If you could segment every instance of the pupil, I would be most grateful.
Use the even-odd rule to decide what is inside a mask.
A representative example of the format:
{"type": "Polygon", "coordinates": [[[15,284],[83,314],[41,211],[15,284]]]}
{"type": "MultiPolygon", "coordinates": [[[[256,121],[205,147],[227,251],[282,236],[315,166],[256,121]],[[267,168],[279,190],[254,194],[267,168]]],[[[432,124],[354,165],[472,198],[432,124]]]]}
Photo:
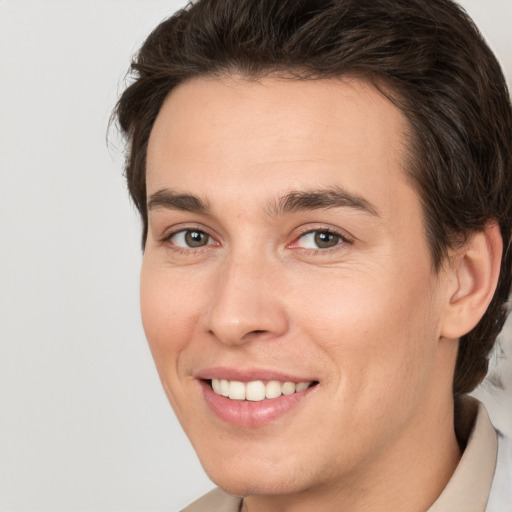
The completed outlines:
{"type": "Polygon", "coordinates": [[[199,247],[205,245],[206,239],[207,241],[207,237],[204,232],[196,231],[187,231],[185,235],[185,240],[188,246],[193,247],[199,247]]]}
{"type": "Polygon", "coordinates": [[[329,248],[335,246],[338,242],[338,236],[334,234],[327,232],[319,232],[315,234],[315,244],[320,248],[329,248]]]}

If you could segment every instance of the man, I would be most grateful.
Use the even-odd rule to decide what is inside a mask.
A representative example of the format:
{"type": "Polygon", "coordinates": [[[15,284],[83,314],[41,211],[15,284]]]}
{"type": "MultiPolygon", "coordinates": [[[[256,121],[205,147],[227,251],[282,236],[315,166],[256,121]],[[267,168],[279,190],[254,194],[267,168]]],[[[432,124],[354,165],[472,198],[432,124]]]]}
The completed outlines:
{"type": "Polygon", "coordinates": [[[130,145],[126,171],[130,192],[143,218],[144,259],[141,276],[142,322],[167,396],[209,476],[220,488],[192,505],[189,511],[428,511],[473,512],[496,509],[494,487],[506,470],[497,449],[498,439],[482,406],[464,396],[485,377],[489,353],[504,322],[511,281],[512,116],[508,92],[497,62],[464,12],[450,0],[325,0],[205,0],[192,5],[160,24],[145,42],[133,66],[135,80],[121,97],[116,114],[130,145]]]}

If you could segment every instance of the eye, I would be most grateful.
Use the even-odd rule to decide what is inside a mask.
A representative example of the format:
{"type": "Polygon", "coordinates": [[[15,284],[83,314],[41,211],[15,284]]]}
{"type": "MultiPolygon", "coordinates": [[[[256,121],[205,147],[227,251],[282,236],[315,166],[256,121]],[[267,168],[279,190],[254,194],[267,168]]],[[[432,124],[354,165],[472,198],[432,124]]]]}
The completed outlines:
{"type": "Polygon", "coordinates": [[[340,235],[331,231],[325,230],[314,230],[306,233],[299,237],[297,241],[297,246],[307,249],[327,249],[332,248],[344,241],[343,237],[340,235]]]}
{"type": "Polygon", "coordinates": [[[203,247],[212,243],[211,237],[206,233],[202,231],[194,229],[184,229],[173,234],[166,239],[175,246],[182,248],[198,248],[203,247]]]}

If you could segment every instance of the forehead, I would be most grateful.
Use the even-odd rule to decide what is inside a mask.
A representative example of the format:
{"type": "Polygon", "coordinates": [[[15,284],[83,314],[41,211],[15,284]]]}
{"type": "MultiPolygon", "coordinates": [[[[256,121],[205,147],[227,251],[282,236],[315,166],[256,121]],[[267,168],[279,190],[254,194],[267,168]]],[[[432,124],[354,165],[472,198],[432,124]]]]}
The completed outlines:
{"type": "Polygon", "coordinates": [[[406,152],[404,145],[407,123],[402,114],[389,100],[370,84],[357,79],[286,80],[269,78],[257,81],[235,78],[213,79],[200,78],[182,84],[169,94],[155,122],[149,141],[147,160],[147,183],[148,195],[169,187],[187,192],[195,191],[213,201],[247,200],[248,194],[255,200],[286,193],[288,188],[295,190],[338,186],[360,195],[368,196],[368,201],[391,209],[401,189],[407,188],[407,194],[417,201],[416,195],[408,185],[403,168],[406,152]]]}

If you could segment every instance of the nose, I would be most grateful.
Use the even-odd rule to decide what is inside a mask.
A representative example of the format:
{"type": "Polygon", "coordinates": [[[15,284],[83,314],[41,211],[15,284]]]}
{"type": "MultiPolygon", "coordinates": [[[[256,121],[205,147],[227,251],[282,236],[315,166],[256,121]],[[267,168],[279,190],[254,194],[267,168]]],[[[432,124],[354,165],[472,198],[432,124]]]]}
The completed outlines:
{"type": "Polygon", "coordinates": [[[254,258],[241,258],[237,261],[233,259],[225,263],[217,278],[205,319],[205,326],[208,332],[221,342],[230,345],[241,345],[253,339],[269,339],[278,338],[287,332],[289,323],[287,312],[279,288],[279,270],[263,259],[258,261],[254,258]]]}

